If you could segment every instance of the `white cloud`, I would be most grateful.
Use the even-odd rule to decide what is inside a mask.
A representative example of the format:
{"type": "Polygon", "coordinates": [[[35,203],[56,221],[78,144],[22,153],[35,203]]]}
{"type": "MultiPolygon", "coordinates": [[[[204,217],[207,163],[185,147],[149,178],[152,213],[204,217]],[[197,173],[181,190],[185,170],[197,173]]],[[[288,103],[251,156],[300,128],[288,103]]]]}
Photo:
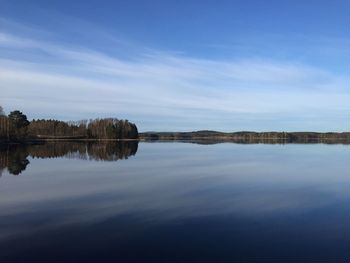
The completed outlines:
{"type": "MultiPolygon", "coordinates": [[[[76,118],[85,118],[111,115],[130,119],[137,122],[142,130],[156,130],[164,127],[164,123],[168,124],[169,129],[190,129],[205,128],[225,130],[250,127],[256,120],[270,118],[280,122],[280,129],[290,128],[282,124],[284,117],[294,114],[301,116],[306,113],[323,113],[338,110],[350,112],[348,86],[350,82],[349,78],[315,67],[299,63],[275,61],[264,59],[214,60],[193,58],[182,55],[151,51],[135,55],[133,59],[124,59],[83,46],[71,46],[54,44],[0,32],[0,47],[3,51],[0,60],[0,103],[8,109],[20,108],[33,117],[60,117],[65,119],[76,118]],[[226,127],[214,127],[214,122],[209,123],[216,118],[226,123],[226,127]],[[172,121],[177,122],[183,119],[183,127],[172,127],[172,121]],[[153,119],[159,119],[158,124],[153,119]]],[[[270,129],[258,125],[255,129],[270,129]]],[[[308,120],[300,118],[300,125],[308,120]]]]}

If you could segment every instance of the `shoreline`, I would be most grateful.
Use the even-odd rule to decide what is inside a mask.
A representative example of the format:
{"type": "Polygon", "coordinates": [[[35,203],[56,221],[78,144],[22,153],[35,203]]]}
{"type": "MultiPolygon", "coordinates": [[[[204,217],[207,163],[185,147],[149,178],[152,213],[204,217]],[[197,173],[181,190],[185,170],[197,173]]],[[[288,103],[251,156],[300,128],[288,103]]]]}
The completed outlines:
{"type": "Polygon", "coordinates": [[[52,138],[48,139],[31,139],[19,141],[1,141],[0,139],[0,144],[36,144],[48,142],[99,142],[108,141],[123,142],[136,141],[140,141],[140,139],[72,139],[66,138],[68,139],[60,138],[52,138]]]}
{"type": "Polygon", "coordinates": [[[143,132],[139,133],[139,137],[135,139],[100,139],[76,137],[76,138],[67,136],[53,137],[30,138],[16,141],[0,140],[0,144],[38,144],[48,142],[157,142],[155,141],[166,142],[176,141],[185,142],[200,142],[209,144],[212,143],[223,143],[227,142],[238,143],[278,143],[282,144],[291,143],[312,143],[341,144],[350,144],[350,132],[256,132],[246,131],[226,133],[227,132],[207,131],[195,131],[193,132],[143,132]]]}

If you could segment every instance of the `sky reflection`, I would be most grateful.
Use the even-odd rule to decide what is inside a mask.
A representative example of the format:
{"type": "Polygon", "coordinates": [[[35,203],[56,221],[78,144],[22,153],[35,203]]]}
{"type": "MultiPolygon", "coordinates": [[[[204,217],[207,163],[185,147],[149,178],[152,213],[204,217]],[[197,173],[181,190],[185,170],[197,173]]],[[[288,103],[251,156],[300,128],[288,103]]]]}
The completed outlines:
{"type": "MultiPolygon", "coordinates": [[[[27,238],[73,227],[78,230],[82,227],[95,229],[99,225],[112,220],[113,226],[119,229],[118,221],[127,216],[130,229],[136,229],[141,226],[149,228],[194,220],[209,222],[226,219],[232,222],[250,220],[260,223],[270,220],[270,228],[276,221],[285,224],[305,219],[304,224],[296,223],[293,227],[308,226],[309,219],[317,224],[305,230],[314,231],[319,230],[328,231],[334,235],[341,233],[335,227],[343,226],[342,231],[350,233],[350,229],[346,223],[350,216],[348,205],[350,201],[350,178],[348,174],[349,147],[340,145],[242,145],[236,144],[200,145],[181,143],[140,143],[137,155],[124,161],[112,162],[102,162],[63,158],[45,159],[29,158],[30,165],[20,176],[14,177],[5,172],[0,180],[0,243],[27,238]],[[327,215],[332,210],[332,216],[327,215]]],[[[242,228],[252,230],[250,222],[242,228]]],[[[234,226],[225,221],[228,227],[234,226]]]]}

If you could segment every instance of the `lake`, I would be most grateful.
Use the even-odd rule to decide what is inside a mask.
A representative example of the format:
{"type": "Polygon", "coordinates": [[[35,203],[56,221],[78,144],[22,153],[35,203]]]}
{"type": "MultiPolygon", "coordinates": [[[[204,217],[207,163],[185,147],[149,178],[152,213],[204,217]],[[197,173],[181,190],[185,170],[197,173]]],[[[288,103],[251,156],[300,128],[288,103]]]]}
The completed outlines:
{"type": "Polygon", "coordinates": [[[1,146],[0,154],[0,262],[240,262],[350,262],[350,146],[338,144],[245,144],[223,143],[210,145],[184,142],[73,143],[61,143],[25,146],[1,146]]]}

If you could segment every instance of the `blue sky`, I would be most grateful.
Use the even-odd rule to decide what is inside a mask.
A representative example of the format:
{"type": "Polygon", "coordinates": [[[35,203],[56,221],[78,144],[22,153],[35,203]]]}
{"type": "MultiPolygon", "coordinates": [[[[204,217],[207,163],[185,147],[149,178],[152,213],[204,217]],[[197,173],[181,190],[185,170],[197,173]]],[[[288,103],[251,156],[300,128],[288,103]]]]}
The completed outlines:
{"type": "Polygon", "coordinates": [[[112,117],[125,118],[136,123],[141,131],[179,131],[205,129],[228,131],[242,130],[335,131],[350,130],[350,34],[349,1],[125,1],[0,1],[0,103],[7,112],[19,108],[31,118],[56,118],[66,120],[75,120],[102,117],[112,117]]]}

